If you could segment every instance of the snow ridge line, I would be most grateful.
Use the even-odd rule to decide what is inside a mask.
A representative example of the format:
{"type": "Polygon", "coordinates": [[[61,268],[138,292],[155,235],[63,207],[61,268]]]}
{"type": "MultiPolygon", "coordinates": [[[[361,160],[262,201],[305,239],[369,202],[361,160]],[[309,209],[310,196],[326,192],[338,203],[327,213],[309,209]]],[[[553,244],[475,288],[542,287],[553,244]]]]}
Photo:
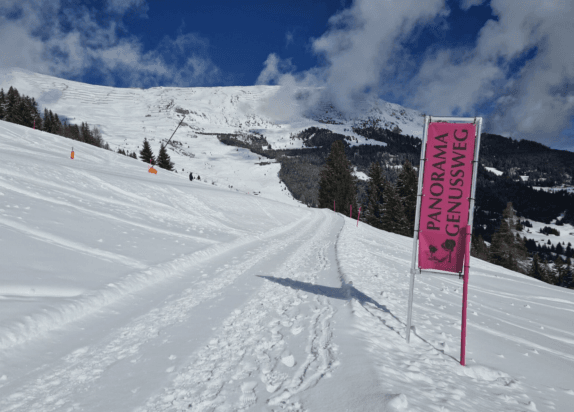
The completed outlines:
{"type": "Polygon", "coordinates": [[[343,224],[340,229],[336,237],[335,242],[334,249],[335,247],[335,258],[337,266],[337,270],[339,274],[339,279],[340,279],[343,286],[347,285],[347,279],[342,268],[342,266],[339,257],[339,239],[345,226],[345,221],[344,217],[342,217],[343,221],[343,224]]]}
{"type": "Polygon", "coordinates": [[[106,259],[138,269],[144,269],[146,266],[141,262],[123,255],[118,254],[100,249],[95,248],[73,241],[48,233],[38,229],[34,229],[25,225],[0,217],[0,224],[18,231],[36,239],[62,247],[90,255],[102,259],[106,259]]]}
{"type": "MultiPolygon", "coordinates": [[[[24,189],[14,186],[8,183],[0,176],[0,186],[7,190],[22,194],[27,196],[54,204],[75,209],[81,212],[130,225],[157,233],[189,239],[199,242],[212,244],[216,243],[215,241],[195,236],[175,232],[159,228],[157,228],[125,219],[118,218],[117,216],[83,207],[46,196],[28,191],[24,189]]],[[[96,196],[90,195],[90,197],[97,201],[105,201],[110,203],[110,199],[105,199],[96,196]]],[[[74,190],[70,194],[71,197],[79,192],[74,190]]],[[[120,206],[128,206],[129,204],[121,202],[120,206]]],[[[18,177],[23,177],[20,175],[12,173],[9,174],[18,177]]],[[[138,208],[138,205],[131,205],[130,208],[138,208]]],[[[229,228],[237,233],[240,233],[236,230],[229,228]]],[[[4,173],[6,171],[0,171],[0,173],[4,173]]],[[[41,184],[45,184],[43,180],[41,184]]]]}
{"type": "Polygon", "coordinates": [[[118,301],[125,296],[139,291],[147,287],[175,276],[182,275],[196,265],[216,256],[255,241],[261,241],[290,231],[310,219],[312,215],[308,213],[304,218],[278,229],[270,231],[263,235],[254,235],[225,244],[219,244],[167,262],[128,275],[119,282],[108,284],[106,288],[89,292],[70,302],[52,311],[28,315],[22,320],[9,323],[0,330],[0,350],[9,349],[62,327],[67,324],[80,319],[118,301]]]}

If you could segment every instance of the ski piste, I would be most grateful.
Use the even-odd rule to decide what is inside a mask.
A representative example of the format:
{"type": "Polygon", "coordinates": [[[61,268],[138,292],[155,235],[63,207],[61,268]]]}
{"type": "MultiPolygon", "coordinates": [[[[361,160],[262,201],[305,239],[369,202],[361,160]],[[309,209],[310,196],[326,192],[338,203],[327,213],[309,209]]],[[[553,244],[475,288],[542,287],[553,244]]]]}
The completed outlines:
{"type": "Polygon", "coordinates": [[[458,364],[461,286],[460,280],[438,275],[417,279],[410,346],[404,342],[412,239],[374,229],[328,209],[317,210],[233,191],[178,174],[161,170],[150,176],[146,163],[74,141],[75,158],[70,160],[70,139],[0,121],[0,233],[2,256],[0,263],[0,411],[247,410],[294,411],[353,410],[465,411],[568,410],[574,398],[573,369],[572,293],[476,259],[470,259],[473,270],[468,310],[467,367],[458,364]]]}

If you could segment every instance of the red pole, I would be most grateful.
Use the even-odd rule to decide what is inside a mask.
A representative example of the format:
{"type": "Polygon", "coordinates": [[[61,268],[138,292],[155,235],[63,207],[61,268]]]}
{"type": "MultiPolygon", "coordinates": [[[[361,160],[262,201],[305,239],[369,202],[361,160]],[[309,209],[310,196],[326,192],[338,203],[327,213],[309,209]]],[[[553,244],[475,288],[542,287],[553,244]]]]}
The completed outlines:
{"type": "Polygon", "coordinates": [[[350,218],[352,218],[352,205],[350,205],[350,218]]]}
{"type": "Polygon", "coordinates": [[[467,238],[465,242],[465,262],[464,267],[463,290],[463,304],[462,311],[461,334],[461,347],[460,364],[465,367],[465,357],[466,335],[467,304],[468,288],[469,267],[470,253],[470,226],[467,226],[467,230],[466,232],[467,238]]]}
{"type": "Polygon", "coordinates": [[[360,207],[359,210],[357,222],[357,228],[358,226],[358,225],[360,217],[362,207],[360,207]]]}

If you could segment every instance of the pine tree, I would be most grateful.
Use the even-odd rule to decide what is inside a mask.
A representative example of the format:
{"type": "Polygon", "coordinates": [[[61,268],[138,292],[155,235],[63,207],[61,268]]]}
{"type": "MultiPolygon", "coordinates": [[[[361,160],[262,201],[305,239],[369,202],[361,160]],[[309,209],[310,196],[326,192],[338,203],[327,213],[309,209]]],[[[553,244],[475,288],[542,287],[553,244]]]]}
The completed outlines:
{"type": "Polygon", "coordinates": [[[557,274],[556,285],[563,286],[567,273],[567,268],[565,263],[563,259],[559,256],[558,256],[554,262],[554,267],[557,274]]]}
{"type": "Polygon", "coordinates": [[[548,262],[544,257],[540,265],[542,269],[542,280],[547,283],[551,284],[555,284],[556,283],[556,279],[557,277],[555,272],[549,267],[548,262]]]}
{"type": "MultiPolygon", "coordinates": [[[[51,110],[49,110],[48,113],[48,115],[50,127],[49,133],[58,134],[58,133],[60,130],[60,129],[56,123],[56,118],[51,110]]],[[[79,140],[77,137],[75,140],[79,140]]],[[[78,132],[78,136],[79,138],[79,134],[78,132]]]]}
{"type": "Polygon", "coordinates": [[[492,240],[490,248],[490,262],[500,266],[506,267],[510,269],[514,269],[509,267],[509,259],[511,246],[514,242],[509,240],[513,233],[510,231],[510,227],[507,220],[503,218],[499,227],[492,237],[492,240]]]}
{"type": "Polygon", "coordinates": [[[91,133],[93,140],[93,144],[98,147],[102,147],[106,148],[107,143],[105,143],[101,133],[98,127],[94,127],[91,129],[91,133]]]}
{"type": "Polygon", "coordinates": [[[383,192],[385,200],[382,209],[381,228],[386,231],[399,234],[406,236],[407,225],[403,207],[394,185],[385,178],[383,178],[383,192]]]}
{"type": "Polygon", "coordinates": [[[527,274],[529,276],[539,280],[543,280],[544,274],[543,268],[541,267],[541,263],[538,254],[534,254],[532,262],[527,274]]]}
{"type": "Polygon", "coordinates": [[[489,251],[488,247],[484,241],[482,235],[476,236],[473,232],[471,242],[471,256],[487,261],[489,260],[489,251]]]}
{"type": "Polygon", "coordinates": [[[69,125],[67,132],[68,132],[70,138],[74,140],[80,141],[81,140],[80,129],[77,124],[72,124],[74,125],[69,125]]]}
{"type": "Polygon", "coordinates": [[[327,208],[332,209],[334,200],[336,203],[337,211],[348,216],[350,211],[350,205],[357,211],[357,203],[356,198],[357,194],[356,179],[352,173],[352,167],[344,151],[345,147],[343,141],[337,140],[332,144],[331,149],[324,166],[320,173],[319,192],[318,194],[319,208],[327,208]]]}
{"type": "Polygon", "coordinates": [[[513,234],[511,228],[515,227],[515,215],[512,207],[512,203],[508,202],[503,214],[500,225],[492,237],[492,241],[489,250],[489,258],[490,262],[504,267],[511,270],[519,270],[518,260],[526,260],[528,253],[523,240],[520,237],[516,238],[513,234]]]}
{"type": "Polygon", "coordinates": [[[569,256],[566,260],[565,277],[563,281],[563,286],[569,288],[574,288],[574,271],[572,267],[572,262],[569,256]]]}
{"type": "Polygon", "coordinates": [[[404,163],[400,173],[399,173],[396,186],[398,195],[402,203],[406,220],[405,235],[412,237],[414,233],[415,220],[417,196],[417,180],[418,182],[416,171],[407,159],[404,163]]]}
{"type": "Polygon", "coordinates": [[[38,108],[38,104],[33,97],[30,101],[31,109],[31,115],[33,120],[32,125],[33,128],[34,126],[34,121],[36,129],[41,129],[41,119],[40,114],[38,108]]]}
{"type": "Polygon", "coordinates": [[[94,138],[87,122],[82,122],[80,126],[80,140],[84,142],[89,144],[94,145],[94,138]]]}
{"type": "Polygon", "coordinates": [[[11,87],[6,95],[6,107],[4,120],[8,122],[19,124],[18,107],[20,100],[20,96],[16,88],[11,87]]]}
{"type": "Polygon", "coordinates": [[[173,166],[174,164],[172,163],[165,147],[165,145],[161,145],[159,153],[157,159],[157,163],[159,167],[170,171],[173,170],[173,166]]]}
{"type": "Polygon", "coordinates": [[[33,128],[33,117],[31,103],[30,99],[26,97],[22,97],[19,102],[16,109],[17,113],[16,116],[18,120],[18,124],[28,127],[33,128]]]}
{"type": "Polygon", "coordinates": [[[49,115],[48,109],[46,107],[44,110],[43,127],[43,131],[50,133],[52,132],[52,121],[49,115]]]}
{"type": "Polygon", "coordinates": [[[141,151],[140,152],[140,159],[145,162],[149,164],[150,163],[153,165],[157,164],[156,163],[155,158],[149,143],[146,138],[144,138],[143,147],[141,151]]]}
{"type": "Polygon", "coordinates": [[[367,193],[368,193],[368,198],[364,213],[364,222],[376,228],[381,228],[382,207],[384,202],[383,191],[383,184],[382,169],[379,162],[373,162],[370,166],[368,174],[369,178],[367,193]]]}
{"type": "Polygon", "coordinates": [[[5,103],[6,105],[5,98],[5,94],[3,88],[1,88],[0,91],[0,120],[3,120],[5,116],[5,103]]]}

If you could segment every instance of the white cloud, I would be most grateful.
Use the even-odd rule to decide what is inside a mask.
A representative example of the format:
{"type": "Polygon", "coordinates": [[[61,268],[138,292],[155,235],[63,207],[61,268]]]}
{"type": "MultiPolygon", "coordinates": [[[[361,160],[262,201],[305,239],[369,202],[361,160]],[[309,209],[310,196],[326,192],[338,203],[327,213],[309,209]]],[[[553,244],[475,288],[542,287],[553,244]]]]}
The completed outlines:
{"type": "MultiPolygon", "coordinates": [[[[293,97],[305,86],[311,86],[333,102],[339,109],[351,114],[366,93],[393,96],[397,102],[435,115],[480,115],[478,107],[495,107],[487,121],[488,131],[568,147],[557,137],[571,128],[574,115],[574,10],[571,0],[525,0],[521,1],[491,0],[490,5],[497,19],[488,20],[479,33],[475,44],[466,48],[452,49],[439,44],[428,50],[420,62],[403,45],[421,33],[421,27],[435,28],[438,32],[446,33],[449,11],[444,1],[436,0],[422,2],[413,0],[355,0],[351,6],[331,17],[328,30],[312,42],[313,49],[322,59],[322,65],[302,73],[282,69],[277,56],[270,55],[258,80],[260,83],[287,84],[293,97]]],[[[473,12],[471,7],[485,3],[479,0],[461,1],[461,8],[473,12]]]]}
{"type": "MultiPolygon", "coordinates": [[[[274,65],[273,54],[268,57],[265,68],[259,79],[260,83],[269,78],[276,84],[290,84],[294,91],[306,86],[313,86],[336,105],[341,111],[352,112],[357,108],[356,101],[368,90],[373,92],[377,91],[385,68],[398,47],[399,42],[404,38],[419,24],[432,20],[435,16],[444,11],[444,0],[431,0],[423,2],[415,0],[387,1],[373,0],[357,0],[348,8],[341,11],[330,18],[328,31],[312,42],[313,51],[326,63],[322,66],[296,75],[289,73],[281,75],[281,67],[274,65]]],[[[313,95],[310,104],[320,98],[313,95]]]]}
{"type": "MultiPolygon", "coordinates": [[[[135,37],[118,36],[117,24],[113,20],[105,26],[98,24],[94,16],[95,11],[84,6],[64,7],[59,1],[45,2],[38,0],[4,0],[0,6],[0,35],[3,40],[0,44],[0,67],[18,67],[50,75],[79,79],[88,72],[97,72],[111,85],[121,84],[134,87],[146,87],[159,85],[188,86],[212,84],[220,78],[221,72],[207,56],[208,42],[195,34],[180,34],[175,38],[165,37],[155,50],[144,51],[141,42],[135,37]],[[64,31],[61,23],[65,23],[68,29],[64,31]]],[[[131,10],[147,10],[145,1],[141,0],[126,1],[108,1],[108,9],[120,14],[131,10]]]]}
{"type": "Polygon", "coordinates": [[[432,113],[442,108],[448,113],[457,110],[472,114],[476,105],[494,99],[496,110],[488,121],[489,131],[556,144],[556,137],[570,125],[574,112],[574,44],[571,40],[574,36],[574,9],[568,0],[526,0],[519,3],[500,0],[491,0],[491,6],[499,21],[489,20],[481,30],[475,48],[465,52],[466,58],[460,59],[450,58],[457,53],[452,50],[441,50],[427,59],[411,84],[406,102],[432,113]],[[514,75],[511,66],[529,54],[536,54],[514,75]],[[433,96],[440,97],[440,104],[433,100],[433,96]]]}
{"type": "Polygon", "coordinates": [[[296,68],[292,65],[291,60],[283,60],[276,55],[277,54],[272,53],[268,57],[264,63],[265,67],[256,80],[256,84],[278,84],[282,76],[284,76],[286,72],[291,72],[296,68]]]}
{"type": "Polygon", "coordinates": [[[130,9],[138,12],[141,17],[147,16],[147,12],[149,8],[147,4],[146,0],[108,0],[107,2],[108,6],[107,7],[108,11],[114,12],[120,14],[124,14],[130,9]]]}
{"type": "Polygon", "coordinates": [[[290,44],[294,43],[294,36],[293,32],[288,31],[287,33],[286,31],[285,38],[286,42],[285,47],[288,47],[290,44]]]}
{"type": "Polygon", "coordinates": [[[460,3],[460,8],[464,10],[468,10],[469,8],[483,4],[486,1],[484,0],[461,0],[460,3]]]}
{"type": "Polygon", "coordinates": [[[494,98],[493,90],[491,85],[504,79],[505,74],[493,61],[482,61],[478,64],[472,54],[459,51],[443,50],[426,60],[422,65],[416,78],[412,80],[405,101],[408,106],[422,108],[429,113],[437,115],[444,115],[471,113],[476,103],[494,98]]]}

